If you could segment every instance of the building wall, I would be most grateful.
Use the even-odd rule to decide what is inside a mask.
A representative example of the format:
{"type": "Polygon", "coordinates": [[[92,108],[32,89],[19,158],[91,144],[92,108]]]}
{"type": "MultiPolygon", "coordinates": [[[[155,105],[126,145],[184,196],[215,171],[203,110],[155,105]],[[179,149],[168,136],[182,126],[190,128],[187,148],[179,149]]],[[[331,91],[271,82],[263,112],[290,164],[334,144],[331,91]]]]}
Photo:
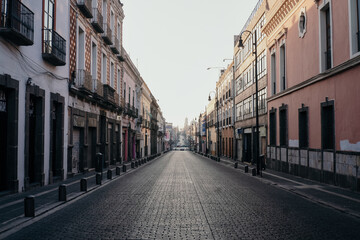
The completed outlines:
{"type": "MultiPolygon", "coordinates": [[[[360,84],[356,80],[360,72],[360,57],[350,52],[350,42],[351,30],[349,22],[349,1],[319,1],[318,5],[312,1],[286,1],[287,8],[278,5],[273,12],[269,12],[269,21],[264,28],[268,35],[268,45],[269,53],[274,52],[279,53],[280,44],[286,43],[286,89],[278,88],[274,95],[269,87],[268,111],[276,114],[276,128],[269,127],[268,134],[275,132],[276,140],[273,144],[269,136],[268,141],[268,163],[270,167],[297,175],[346,187],[360,189],[360,185],[356,185],[356,166],[360,166],[360,128],[357,123],[360,116],[354,109],[358,109],[360,100],[358,93],[360,88],[360,84]],[[321,43],[322,10],[326,3],[330,7],[331,31],[331,67],[326,70],[323,66],[321,43]],[[300,148],[300,135],[304,132],[299,130],[299,108],[308,110],[308,145],[300,148]],[[333,111],[334,123],[325,131],[322,112],[324,104],[333,104],[333,111]],[[299,18],[302,11],[306,12],[306,33],[300,38],[299,31],[299,18]],[[285,106],[287,110],[287,125],[281,127],[279,111],[285,106]],[[324,145],[326,140],[326,134],[331,133],[330,129],[334,129],[334,147],[324,145]],[[280,128],[286,130],[286,142],[280,143],[280,128]],[[281,29],[287,29],[280,38],[277,31],[281,29]]],[[[271,73],[269,73],[268,84],[271,84],[271,73]]],[[[272,65],[271,60],[268,56],[268,64],[272,65]]],[[[275,60],[279,64],[278,53],[275,60]]],[[[267,124],[271,125],[270,118],[267,124]]]]}
{"type": "MultiPolygon", "coordinates": [[[[1,37],[0,48],[1,55],[0,60],[0,71],[2,75],[1,79],[6,80],[5,73],[18,85],[16,93],[17,104],[13,106],[13,110],[16,110],[17,119],[16,134],[16,152],[13,157],[14,165],[14,177],[11,181],[12,186],[8,190],[15,192],[29,189],[29,183],[26,174],[26,156],[29,140],[26,139],[29,129],[26,114],[29,104],[27,94],[36,95],[42,99],[42,121],[43,137],[39,143],[43,145],[41,165],[41,178],[37,183],[41,185],[48,185],[52,180],[50,161],[50,133],[51,129],[50,120],[51,112],[52,94],[58,94],[64,101],[62,106],[63,113],[67,104],[68,90],[68,65],[60,66],[51,65],[42,58],[42,9],[43,11],[42,1],[36,1],[25,0],[20,1],[34,13],[34,34],[33,45],[27,46],[19,46],[15,45],[1,37]],[[49,72],[53,73],[58,79],[48,74],[49,72]],[[21,52],[23,56],[18,53],[21,52]]],[[[68,20],[69,12],[69,1],[57,1],[56,10],[57,16],[63,16],[68,20]]],[[[63,169],[66,169],[67,165],[66,157],[67,155],[67,144],[66,131],[62,131],[61,136],[63,140],[60,150],[62,154],[61,163],[63,169]]],[[[61,24],[61,21],[56,21],[54,26],[57,32],[65,39],[69,39],[69,26],[66,24],[61,24]]],[[[64,114],[62,123],[67,130],[67,114],[64,114]]],[[[66,57],[69,56],[69,49],[67,43],[66,48],[66,57]]],[[[62,173],[61,178],[66,178],[66,175],[62,173]]],[[[5,82],[1,82],[0,85],[4,86],[5,82]]]]}

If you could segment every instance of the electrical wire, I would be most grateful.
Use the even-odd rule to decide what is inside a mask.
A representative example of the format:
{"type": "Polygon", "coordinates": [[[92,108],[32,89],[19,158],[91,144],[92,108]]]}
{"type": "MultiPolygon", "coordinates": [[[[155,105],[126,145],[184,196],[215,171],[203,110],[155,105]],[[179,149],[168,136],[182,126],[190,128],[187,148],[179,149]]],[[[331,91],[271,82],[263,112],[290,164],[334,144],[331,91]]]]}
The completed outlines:
{"type": "MultiPolygon", "coordinates": [[[[69,81],[69,78],[63,77],[60,76],[49,71],[40,65],[35,61],[26,55],[18,49],[18,48],[14,43],[6,41],[7,42],[5,43],[10,43],[10,44],[13,48],[17,50],[21,57],[22,58],[17,60],[21,60],[23,64],[19,64],[22,69],[28,74],[28,72],[30,72],[36,76],[39,75],[47,75],[52,77],[56,79],[57,80],[65,80],[69,81]],[[37,69],[35,68],[36,66],[37,68],[37,69]]],[[[6,42],[1,38],[0,38],[3,43],[6,42]]],[[[12,52],[17,58],[18,58],[18,55],[16,55],[12,52]]],[[[35,77],[33,76],[27,76],[30,77],[35,77]]]]}

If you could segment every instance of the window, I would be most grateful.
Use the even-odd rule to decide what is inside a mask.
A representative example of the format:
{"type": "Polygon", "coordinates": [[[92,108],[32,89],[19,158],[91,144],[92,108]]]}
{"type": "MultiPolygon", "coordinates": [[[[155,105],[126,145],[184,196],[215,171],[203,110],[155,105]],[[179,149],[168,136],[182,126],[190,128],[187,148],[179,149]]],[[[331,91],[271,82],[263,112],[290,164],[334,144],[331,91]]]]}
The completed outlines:
{"type": "Polygon", "coordinates": [[[44,29],[52,30],[54,29],[54,25],[55,7],[55,0],[44,0],[44,29]]]}
{"type": "Polygon", "coordinates": [[[114,13],[112,10],[110,13],[110,28],[114,33],[115,18],[114,13]]]}
{"type": "Polygon", "coordinates": [[[107,2],[108,1],[104,0],[102,2],[102,13],[104,20],[104,24],[107,23],[107,2]]]}
{"type": "Polygon", "coordinates": [[[321,72],[325,71],[331,68],[332,66],[332,42],[331,31],[332,33],[330,4],[328,1],[320,10],[320,46],[321,56],[320,54],[321,68],[321,72]]]}
{"type": "Polygon", "coordinates": [[[133,89],[133,97],[132,99],[133,101],[132,100],[133,104],[131,105],[135,106],[135,91],[133,89]]]}
{"type": "Polygon", "coordinates": [[[299,147],[302,148],[307,148],[309,145],[308,137],[309,133],[308,124],[308,107],[301,106],[303,107],[298,109],[299,116],[298,114],[299,122],[299,147]]]}
{"type": "Polygon", "coordinates": [[[271,55],[271,91],[272,95],[276,94],[276,55],[274,51],[271,55]]]}
{"type": "Polygon", "coordinates": [[[85,34],[84,30],[80,27],[78,29],[78,51],[77,58],[78,56],[77,68],[80,69],[84,70],[85,68],[85,34]]]}
{"type": "Polygon", "coordinates": [[[236,121],[238,121],[242,120],[243,110],[243,102],[241,102],[237,104],[236,107],[236,121]]]}
{"type": "Polygon", "coordinates": [[[244,112],[243,110],[244,115],[244,119],[252,117],[253,108],[253,104],[252,97],[251,95],[250,97],[244,100],[243,102],[243,106],[244,112]]]}
{"type": "Polygon", "coordinates": [[[263,14],[263,15],[258,22],[254,28],[253,33],[256,29],[257,45],[263,40],[263,39],[265,35],[261,30],[262,28],[265,24],[265,14],[263,14]]]}
{"type": "Polygon", "coordinates": [[[284,91],[286,88],[286,60],[285,43],[283,43],[280,47],[280,60],[279,58],[280,64],[280,91],[284,91]]]}
{"type": "Polygon", "coordinates": [[[119,68],[117,71],[117,91],[120,97],[121,91],[121,72],[119,68]]]}
{"type": "Polygon", "coordinates": [[[266,112],[266,87],[264,88],[258,92],[258,106],[259,114],[265,114],[266,112]]]}
{"type": "Polygon", "coordinates": [[[53,42],[53,37],[52,30],[54,30],[54,25],[55,8],[55,4],[54,0],[44,0],[43,13],[43,30],[44,28],[43,35],[44,44],[43,48],[46,48],[42,51],[46,52],[51,51],[52,46],[53,42]]]}
{"type": "Polygon", "coordinates": [[[128,102],[130,105],[131,93],[131,87],[129,87],[129,93],[128,98],[128,102]]]}
{"type": "Polygon", "coordinates": [[[258,79],[260,79],[266,75],[266,55],[264,50],[258,57],[257,67],[258,75],[258,79]]]}
{"type": "Polygon", "coordinates": [[[360,52],[360,0],[349,0],[350,10],[350,49],[351,52],[350,55],[353,55],[360,52]]]}
{"type": "Polygon", "coordinates": [[[119,42],[120,47],[121,45],[121,27],[120,22],[118,22],[117,27],[117,38],[119,42]]]}
{"type": "Polygon", "coordinates": [[[236,81],[236,95],[240,94],[240,91],[241,93],[243,86],[242,88],[243,76],[242,74],[236,81]]]}
{"type": "Polygon", "coordinates": [[[329,102],[327,98],[325,102],[321,103],[321,134],[322,148],[325,149],[334,149],[335,141],[335,132],[334,111],[334,100],[330,101],[329,102]]]}
{"type": "Polygon", "coordinates": [[[285,105],[283,104],[279,109],[279,113],[280,135],[280,146],[287,146],[288,144],[288,122],[287,109],[287,105],[285,105]]]}
{"type": "Polygon", "coordinates": [[[97,79],[97,45],[93,42],[92,42],[91,59],[91,72],[93,79],[97,79]]]}
{"type": "Polygon", "coordinates": [[[124,82],[124,94],[123,97],[125,101],[126,95],[126,82],[124,82]]]}
{"type": "Polygon", "coordinates": [[[103,52],[102,61],[102,76],[101,74],[102,79],[102,83],[105,84],[107,83],[107,58],[105,54],[103,52]]]}
{"type": "Polygon", "coordinates": [[[269,129],[270,133],[269,136],[270,134],[269,140],[270,138],[270,145],[276,146],[276,109],[272,108],[270,111],[269,118],[269,123],[270,127],[269,129]]]}
{"type": "Polygon", "coordinates": [[[306,31],[306,27],[307,21],[305,7],[301,9],[299,17],[298,29],[299,31],[299,38],[303,38],[305,35],[306,31]]]}
{"type": "Polygon", "coordinates": [[[114,77],[115,73],[114,70],[115,72],[114,68],[114,64],[115,63],[111,62],[110,67],[110,85],[113,89],[114,87],[114,77]]]}

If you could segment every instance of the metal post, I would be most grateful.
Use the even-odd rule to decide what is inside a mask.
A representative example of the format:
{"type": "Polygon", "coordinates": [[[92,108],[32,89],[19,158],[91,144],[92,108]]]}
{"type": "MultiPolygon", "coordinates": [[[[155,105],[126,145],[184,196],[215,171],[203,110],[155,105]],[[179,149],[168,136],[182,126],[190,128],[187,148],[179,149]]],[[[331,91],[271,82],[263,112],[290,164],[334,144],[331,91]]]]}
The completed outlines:
{"type": "Polygon", "coordinates": [[[257,174],[262,176],[261,169],[261,162],[259,158],[259,135],[260,137],[259,130],[259,121],[258,102],[258,82],[257,63],[257,31],[255,30],[253,34],[254,36],[254,46],[255,64],[255,80],[256,86],[255,84],[256,92],[256,135],[255,133],[256,139],[256,149],[255,154],[256,154],[255,158],[257,165],[257,174]]]}
{"type": "Polygon", "coordinates": [[[27,196],[24,200],[24,213],[25,217],[35,217],[35,197],[32,195],[27,196]]]}
{"type": "Polygon", "coordinates": [[[233,116],[232,120],[233,130],[233,158],[236,162],[237,161],[236,154],[237,153],[236,148],[236,137],[235,120],[236,116],[235,115],[235,107],[236,109],[235,100],[235,95],[236,97],[235,90],[235,62],[233,59],[233,67],[232,65],[233,74],[232,87],[233,87],[232,91],[233,103],[233,116]]]}

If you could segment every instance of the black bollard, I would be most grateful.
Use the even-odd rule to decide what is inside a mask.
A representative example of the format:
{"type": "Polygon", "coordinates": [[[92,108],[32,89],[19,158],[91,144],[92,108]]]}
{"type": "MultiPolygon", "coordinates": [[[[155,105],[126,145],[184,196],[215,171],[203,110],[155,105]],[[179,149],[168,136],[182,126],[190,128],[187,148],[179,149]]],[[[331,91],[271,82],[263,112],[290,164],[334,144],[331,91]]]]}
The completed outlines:
{"type": "Polygon", "coordinates": [[[97,185],[101,185],[102,179],[102,174],[98,173],[96,175],[96,183],[97,185]]]}
{"type": "Polygon", "coordinates": [[[244,169],[246,174],[247,172],[248,174],[248,166],[246,165],[244,169]]]}
{"type": "Polygon", "coordinates": [[[234,167],[234,168],[238,168],[238,162],[235,162],[234,167]]]}
{"type": "Polygon", "coordinates": [[[86,193],[87,189],[87,179],[86,178],[82,178],[80,181],[80,191],[85,191],[86,193]]]}
{"type": "Polygon", "coordinates": [[[32,195],[27,196],[24,200],[24,211],[25,217],[35,217],[35,197],[32,195]]]}
{"type": "Polygon", "coordinates": [[[64,184],[60,185],[59,188],[58,197],[59,201],[67,201],[67,196],[66,187],[68,187],[64,184]]]}
{"type": "Polygon", "coordinates": [[[256,176],[256,168],[253,168],[252,171],[252,176],[256,176]]]}
{"type": "Polygon", "coordinates": [[[124,164],[123,166],[122,169],[123,167],[123,172],[126,172],[127,168],[126,164],[125,166],[124,164]]]}
{"type": "Polygon", "coordinates": [[[120,175],[121,169],[120,167],[116,167],[116,175],[120,175]]]}
{"type": "Polygon", "coordinates": [[[107,179],[111,179],[110,180],[112,179],[112,171],[109,169],[108,168],[107,175],[107,179]]]}
{"type": "Polygon", "coordinates": [[[131,162],[131,168],[135,168],[135,166],[134,162],[131,162]]]}

